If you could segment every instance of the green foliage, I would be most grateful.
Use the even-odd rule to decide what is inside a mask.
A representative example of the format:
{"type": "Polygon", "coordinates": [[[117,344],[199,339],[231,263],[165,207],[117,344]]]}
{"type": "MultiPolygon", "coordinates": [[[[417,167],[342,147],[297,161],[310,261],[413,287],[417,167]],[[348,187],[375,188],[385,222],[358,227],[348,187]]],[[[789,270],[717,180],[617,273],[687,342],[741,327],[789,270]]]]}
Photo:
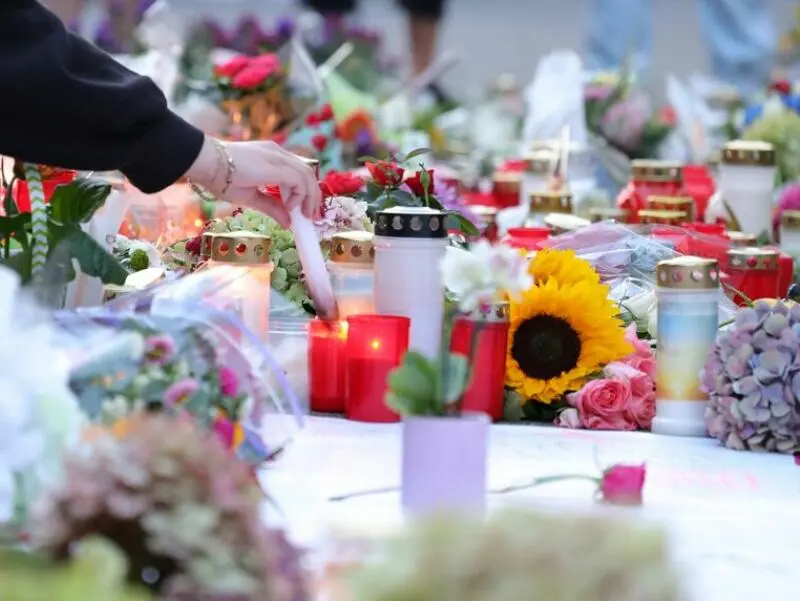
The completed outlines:
{"type": "Polygon", "coordinates": [[[140,249],[136,249],[131,253],[130,258],[130,266],[133,271],[141,271],[149,267],[149,258],[146,251],[140,249]]]}
{"type": "Polygon", "coordinates": [[[405,354],[402,364],[392,371],[389,377],[386,401],[391,408],[404,415],[444,416],[453,413],[453,409],[462,396],[467,385],[470,373],[468,359],[464,355],[445,352],[440,360],[432,360],[416,351],[410,351],[405,354]]]}
{"type": "Polygon", "coordinates": [[[125,560],[117,547],[102,539],[91,539],[82,542],[74,559],[64,564],[53,564],[38,556],[18,551],[5,550],[0,552],[0,597],[5,601],[88,601],[92,600],[113,601],[150,601],[151,597],[144,592],[129,587],[124,581],[127,569],[125,560]]]}
{"type": "MultiPolygon", "coordinates": [[[[80,179],[71,183],[57,186],[48,206],[48,233],[50,250],[48,257],[48,284],[55,286],[66,284],[76,277],[72,261],[77,261],[82,271],[91,277],[98,277],[105,283],[122,285],[127,277],[127,272],[109,252],[83,231],[82,226],[90,221],[98,209],[102,207],[111,191],[110,185],[88,179],[80,179]]],[[[31,217],[29,213],[19,213],[13,200],[10,184],[4,202],[6,216],[0,217],[0,238],[3,242],[4,253],[0,262],[18,273],[24,283],[29,283],[31,276],[31,254],[30,249],[31,217]],[[12,254],[13,242],[18,247],[12,254]]]]}
{"type": "Polygon", "coordinates": [[[741,138],[749,140],[768,142],[774,146],[778,165],[779,183],[788,182],[800,178],[800,117],[795,112],[788,110],[765,114],[748,128],[741,138]]]}

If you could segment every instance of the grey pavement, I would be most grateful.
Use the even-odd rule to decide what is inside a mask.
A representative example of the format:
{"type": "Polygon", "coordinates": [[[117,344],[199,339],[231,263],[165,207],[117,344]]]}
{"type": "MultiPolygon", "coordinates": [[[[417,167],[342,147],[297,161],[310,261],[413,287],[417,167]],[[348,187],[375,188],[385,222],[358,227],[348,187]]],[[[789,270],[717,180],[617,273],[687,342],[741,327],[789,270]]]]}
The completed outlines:
{"type": "MultiPolygon", "coordinates": [[[[446,87],[463,96],[477,93],[501,72],[513,73],[521,82],[527,82],[532,76],[538,58],[551,50],[567,48],[582,49],[586,29],[589,0],[450,0],[450,7],[444,27],[441,49],[451,49],[460,53],[462,60],[445,78],[446,87]]],[[[649,73],[657,94],[667,73],[674,73],[680,76],[707,69],[707,57],[699,26],[695,0],[655,0],[655,34],[653,59],[649,73]]],[[[283,14],[294,4],[289,0],[170,0],[189,15],[197,17],[205,12],[230,22],[241,12],[253,12],[266,17],[283,14]]],[[[389,51],[403,57],[406,52],[405,22],[392,0],[362,0],[362,23],[383,30],[389,51]]],[[[792,23],[798,2],[794,0],[766,0],[774,19],[777,31],[781,31],[792,23]]]]}

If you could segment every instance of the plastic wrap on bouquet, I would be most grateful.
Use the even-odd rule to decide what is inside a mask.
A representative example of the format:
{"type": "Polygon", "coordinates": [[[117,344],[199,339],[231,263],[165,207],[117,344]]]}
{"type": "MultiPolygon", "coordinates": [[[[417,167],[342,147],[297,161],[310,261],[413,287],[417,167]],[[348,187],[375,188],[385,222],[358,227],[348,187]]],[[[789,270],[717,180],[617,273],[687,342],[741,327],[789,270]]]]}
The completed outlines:
{"type": "MultiPolygon", "coordinates": [[[[579,257],[588,261],[598,273],[601,281],[609,286],[611,298],[627,306],[629,302],[654,305],[655,274],[657,264],[661,261],[683,255],[691,255],[717,259],[722,263],[730,243],[722,237],[708,235],[678,227],[662,225],[629,225],[612,222],[599,222],[573,232],[549,238],[548,247],[556,249],[573,249],[579,257]]],[[[720,322],[728,321],[736,311],[736,307],[728,297],[720,294],[720,322]]],[[[649,307],[635,308],[631,311],[639,317],[646,317],[649,307]]]]}
{"type": "Polygon", "coordinates": [[[274,457],[303,423],[303,410],[274,351],[245,325],[232,303],[240,274],[208,270],[116,299],[100,308],[57,314],[66,338],[75,348],[70,349],[72,385],[91,420],[105,424],[121,424],[132,412],[158,410],[189,413],[223,438],[246,461],[258,465],[274,457]]]}

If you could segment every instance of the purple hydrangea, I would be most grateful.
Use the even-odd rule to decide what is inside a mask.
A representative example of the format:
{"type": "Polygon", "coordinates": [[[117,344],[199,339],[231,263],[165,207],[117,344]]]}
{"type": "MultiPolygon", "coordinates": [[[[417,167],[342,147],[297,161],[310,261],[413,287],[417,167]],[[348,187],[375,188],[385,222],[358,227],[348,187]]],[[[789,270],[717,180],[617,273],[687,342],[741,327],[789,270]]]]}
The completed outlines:
{"type": "Polygon", "coordinates": [[[800,449],[800,375],[800,305],[759,301],[751,308],[740,309],[731,328],[719,335],[701,376],[702,389],[710,395],[706,412],[706,424],[710,435],[717,438],[728,448],[793,453],[800,449]]]}

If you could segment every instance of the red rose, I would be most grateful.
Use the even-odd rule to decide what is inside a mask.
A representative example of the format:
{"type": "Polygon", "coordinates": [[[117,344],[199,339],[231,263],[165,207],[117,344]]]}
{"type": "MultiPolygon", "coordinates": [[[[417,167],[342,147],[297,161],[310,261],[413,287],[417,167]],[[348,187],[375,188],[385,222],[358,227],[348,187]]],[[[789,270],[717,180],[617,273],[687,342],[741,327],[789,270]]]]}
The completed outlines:
{"type": "Polygon", "coordinates": [[[659,112],[659,117],[662,122],[671,127],[675,126],[677,122],[677,118],[676,114],[674,110],[671,106],[663,106],[659,112]]]}
{"type": "Polygon", "coordinates": [[[318,114],[319,119],[323,122],[333,120],[334,116],[332,108],[330,104],[324,104],[321,108],[318,114]]]}
{"type": "Polygon", "coordinates": [[[320,123],[320,116],[316,113],[312,112],[306,116],[305,120],[305,124],[310,127],[317,127],[320,123]]]}
{"type": "MultiPolygon", "coordinates": [[[[423,197],[427,194],[421,180],[421,175],[422,171],[419,171],[405,181],[406,184],[414,195],[423,197]]],[[[430,169],[426,170],[428,175],[427,189],[427,193],[431,195],[434,185],[434,169],[430,169]]]]}
{"type": "Polygon", "coordinates": [[[769,88],[771,92],[772,91],[777,93],[781,95],[787,95],[791,93],[791,83],[784,79],[781,80],[777,80],[772,83],[769,88]]]}
{"type": "Polygon", "coordinates": [[[319,152],[323,152],[327,146],[328,140],[326,136],[322,134],[317,134],[312,137],[311,142],[314,148],[319,152]]]}
{"type": "Polygon", "coordinates": [[[262,67],[272,73],[281,69],[281,62],[277,55],[273,54],[264,54],[250,60],[250,66],[257,67],[255,66],[262,67]]]}
{"type": "Polygon", "coordinates": [[[320,183],[320,188],[324,197],[339,196],[351,196],[356,194],[360,191],[364,184],[364,180],[360,177],[351,173],[330,171],[320,183]]]}
{"type": "Polygon", "coordinates": [[[605,470],[599,488],[600,495],[604,501],[614,504],[631,505],[641,505],[642,501],[646,472],[645,466],[619,465],[615,465],[605,470]]]}
{"type": "Polygon", "coordinates": [[[214,73],[219,77],[233,77],[250,65],[250,60],[248,57],[240,55],[241,56],[236,56],[221,65],[214,66],[214,73]]]}
{"type": "Polygon", "coordinates": [[[241,89],[250,89],[255,88],[262,84],[271,74],[269,70],[263,67],[257,66],[249,66],[240,72],[232,78],[231,84],[234,88],[241,89]]]}
{"type": "Polygon", "coordinates": [[[366,163],[366,167],[373,179],[382,186],[396,186],[402,183],[405,171],[402,167],[393,162],[382,161],[378,161],[374,163],[366,163]]]}
{"type": "Polygon", "coordinates": [[[196,256],[200,254],[202,241],[201,240],[201,235],[199,235],[186,241],[185,246],[186,251],[192,255],[196,256]]]}
{"type": "Polygon", "coordinates": [[[287,140],[288,135],[284,132],[279,132],[272,135],[272,141],[281,146],[285,144],[287,140]]]}
{"type": "Polygon", "coordinates": [[[263,191],[265,195],[274,198],[278,200],[282,199],[280,190],[279,186],[271,185],[265,187],[263,191]]]}

